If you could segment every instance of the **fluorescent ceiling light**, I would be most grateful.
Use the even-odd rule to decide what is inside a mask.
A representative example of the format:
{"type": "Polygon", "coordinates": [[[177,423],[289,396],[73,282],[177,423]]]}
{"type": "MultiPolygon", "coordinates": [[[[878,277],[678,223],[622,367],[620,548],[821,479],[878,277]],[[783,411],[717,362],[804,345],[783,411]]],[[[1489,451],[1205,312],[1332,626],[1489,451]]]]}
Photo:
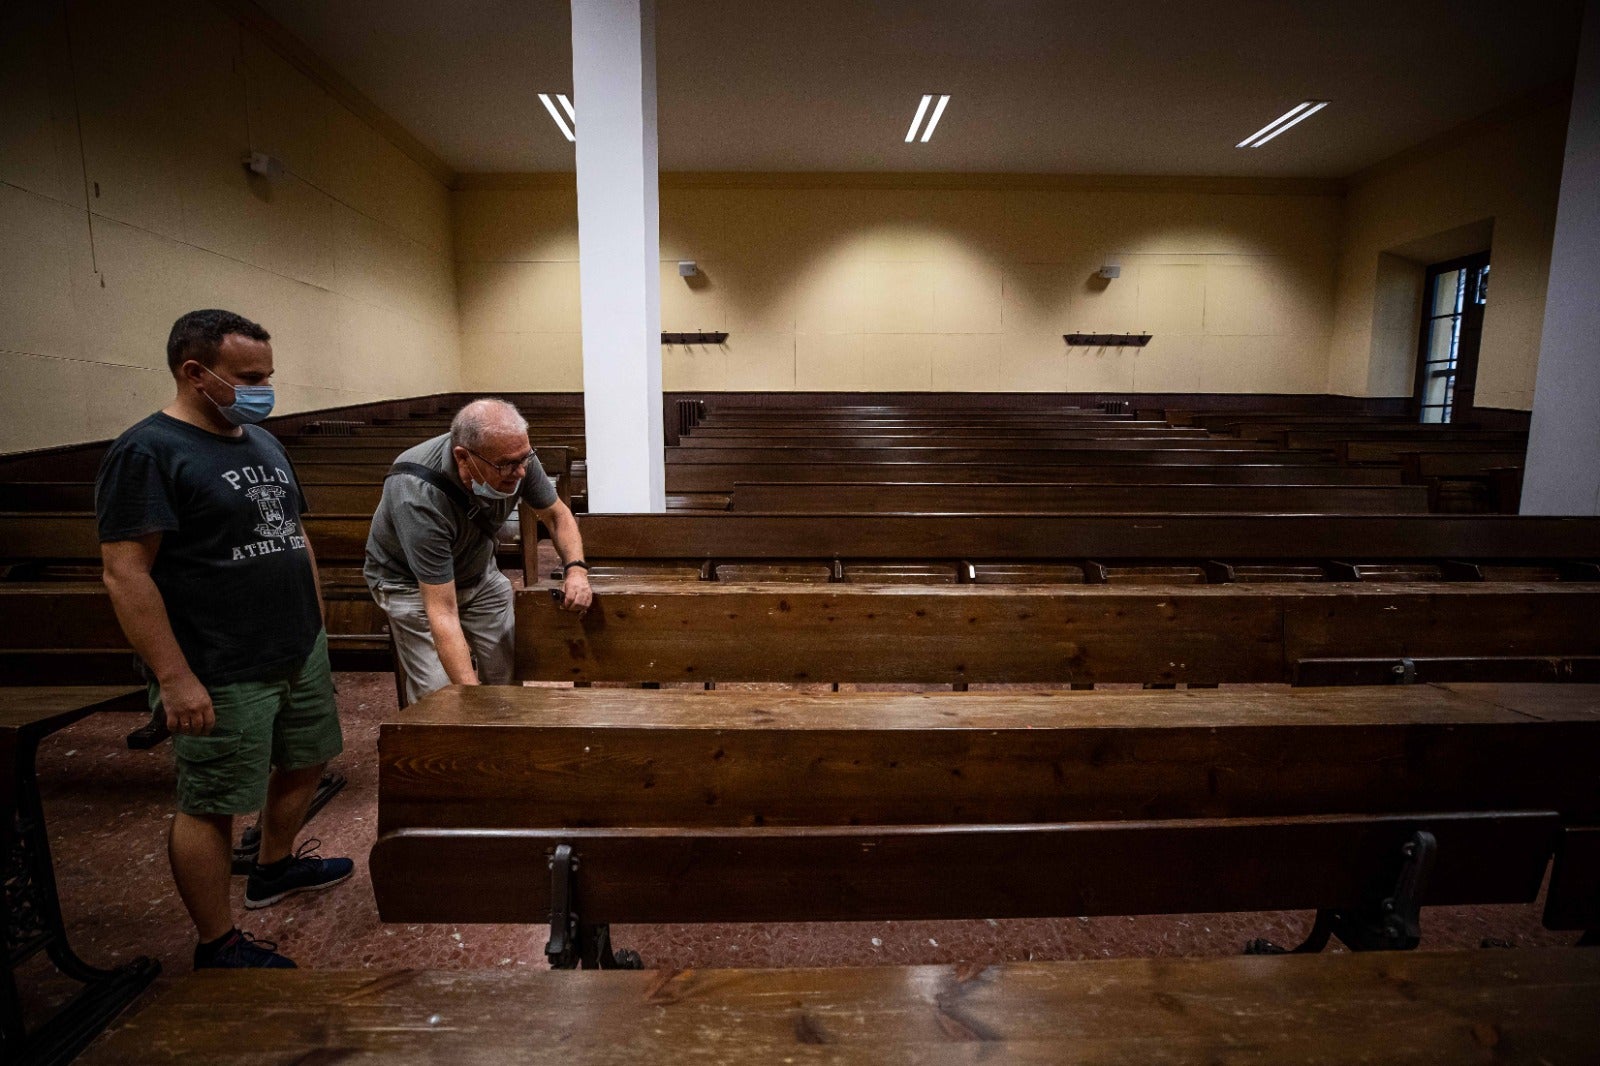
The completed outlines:
{"type": "Polygon", "coordinates": [[[548,93],[540,93],[538,97],[568,142],[575,142],[573,130],[575,123],[572,104],[565,94],[560,94],[559,99],[568,116],[574,119],[571,127],[565,119],[548,93]]]}
{"type": "Polygon", "coordinates": [[[1237,144],[1238,148],[1259,148],[1274,138],[1328,106],[1329,101],[1304,101],[1237,144]]]}
{"type": "Polygon", "coordinates": [[[947,94],[940,96],[937,104],[922,134],[921,141],[926,144],[930,139],[951,96],[947,94]]]}
{"type": "MultiPolygon", "coordinates": [[[[919,127],[928,111],[930,103],[934,102],[935,94],[926,94],[922,98],[905,138],[905,143],[910,143],[917,139],[919,127]]],[[[938,95],[936,105],[925,129],[922,130],[921,140],[924,144],[930,139],[950,98],[948,94],[938,95]]]]}
{"type": "Polygon", "coordinates": [[[923,118],[932,99],[932,95],[924,95],[916,112],[905,138],[906,144],[914,141],[923,118]]]}

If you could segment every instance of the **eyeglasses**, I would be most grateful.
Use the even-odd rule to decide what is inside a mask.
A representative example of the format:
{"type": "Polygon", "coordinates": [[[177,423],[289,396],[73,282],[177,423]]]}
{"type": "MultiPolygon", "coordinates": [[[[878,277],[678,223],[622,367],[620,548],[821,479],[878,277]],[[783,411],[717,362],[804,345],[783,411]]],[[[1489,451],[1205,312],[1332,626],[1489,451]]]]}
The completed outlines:
{"type": "Polygon", "coordinates": [[[521,469],[525,469],[526,465],[533,459],[535,452],[530,452],[516,459],[497,463],[490,460],[471,449],[464,449],[487,465],[500,477],[506,477],[521,469]]]}

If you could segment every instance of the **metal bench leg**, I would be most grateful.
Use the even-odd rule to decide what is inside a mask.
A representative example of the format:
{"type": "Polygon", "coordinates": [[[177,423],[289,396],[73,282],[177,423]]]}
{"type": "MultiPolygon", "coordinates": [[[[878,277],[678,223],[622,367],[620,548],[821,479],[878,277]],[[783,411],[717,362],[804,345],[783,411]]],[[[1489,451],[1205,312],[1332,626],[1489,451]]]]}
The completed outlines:
{"type": "Polygon", "coordinates": [[[1316,922],[1307,940],[1292,950],[1287,950],[1265,939],[1252,940],[1245,948],[1245,954],[1313,953],[1323,950],[1331,936],[1336,936],[1352,951],[1381,950],[1413,950],[1420,941],[1420,902],[1437,853],[1437,841],[1432,833],[1419,829],[1402,847],[1399,858],[1399,869],[1394,889],[1390,894],[1348,910],[1323,910],[1318,912],[1316,922]]]}
{"type": "Polygon", "coordinates": [[[643,969],[642,960],[637,952],[630,950],[613,950],[610,939],[609,925],[581,923],[576,907],[577,872],[581,863],[569,844],[560,844],[546,856],[551,879],[550,937],[544,950],[552,969],[643,969]]]}
{"type": "Polygon", "coordinates": [[[34,767],[36,743],[24,743],[16,748],[13,774],[16,809],[12,825],[4,827],[4,887],[0,902],[4,923],[4,973],[0,977],[0,1060],[35,1066],[67,1063],[151,983],[161,970],[158,962],[145,956],[112,970],[91,966],[73,951],[66,936],[34,767]],[[31,1034],[26,1031],[14,978],[14,967],[42,949],[60,972],[86,987],[31,1034]]]}

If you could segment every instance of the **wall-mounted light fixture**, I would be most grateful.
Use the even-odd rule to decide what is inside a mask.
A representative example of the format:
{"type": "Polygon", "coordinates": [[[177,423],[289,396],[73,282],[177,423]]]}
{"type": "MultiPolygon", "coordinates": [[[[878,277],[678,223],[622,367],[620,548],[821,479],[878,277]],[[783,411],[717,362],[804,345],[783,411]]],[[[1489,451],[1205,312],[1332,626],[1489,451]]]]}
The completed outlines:
{"type": "Polygon", "coordinates": [[[1152,334],[1064,334],[1064,339],[1069,346],[1076,347],[1145,347],[1150,342],[1152,334]]]}
{"type": "Polygon", "coordinates": [[[727,341],[728,333],[724,331],[715,332],[662,332],[660,342],[664,345],[720,345],[727,341]]]}
{"type": "Polygon", "coordinates": [[[251,151],[243,156],[242,163],[251,173],[271,179],[281,176],[284,171],[284,166],[282,161],[263,152],[251,151]]]}

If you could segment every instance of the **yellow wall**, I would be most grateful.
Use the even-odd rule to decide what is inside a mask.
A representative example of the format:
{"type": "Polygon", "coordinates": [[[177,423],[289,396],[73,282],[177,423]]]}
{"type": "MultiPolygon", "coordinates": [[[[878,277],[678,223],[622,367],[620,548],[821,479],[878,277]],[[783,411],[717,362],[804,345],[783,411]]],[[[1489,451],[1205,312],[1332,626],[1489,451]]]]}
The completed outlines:
{"type": "Polygon", "coordinates": [[[174,318],[190,309],[219,305],[258,320],[274,335],[280,413],[455,389],[461,374],[448,193],[442,183],[208,0],[74,0],[21,0],[0,5],[0,355],[0,452],[110,437],[172,397],[163,345],[174,318]],[[239,161],[250,146],[282,158],[289,172],[272,182],[250,177],[239,161]]]}
{"type": "MultiPolygon", "coordinates": [[[[726,346],[665,349],[662,380],[668,390],[916,390],[1321,392],[1326,380],[1340,198],[1324,185],[1073,179],[1025,183],[975,180],[966,188],[942,187],[928,179],[664,175],[661,193],[662,327],[664,331],[729,331],[726,346]],[[1071,332],[1152,332],[1156,337],[1146,349],[1068,350],[1061,334],[1071,332]],[[1122,278],[1103,285],[1092,277],[1107,258],[1122,262],[1122,278]],[[687,284],[676,272],[678,259],[696,260],[704,277],[687,284]]],[[[453,196],[464,388],[538,391],[582,388],[575,200],[570,179],[468,178],[453,196]]]]}
{"type": "MultiPolygon", "coordinates": [[[[1448,257],[1436,238],[1467,228],[1492,229],[1489,297],[1486,305],[1475,402],[1480,406],[1531,410],[1567,117],[1567,100],[1546,94],[1541,101],[1471,126],[1355,177],[1347,195],[1337,287],[1335,330],[1329,358],[1328,391],[1350,395],[1409,396],[1413,392],[1423,264],[1448,257]]],[[[1479,248],[1450,247],[1455,254],[1483,249],[1479,248]]]]}
{"type": "MultiPolygon", "coordinates": [[[[662,329],[729,331],[725,347],[666,349],[662,376],[667,389],[1132,391],[1410,394],[1422,264],[1448,234],[1492,234],[1493,270],[1477,396],[1482,406],[1530,407],[1565,123],[1565,101],[1546,97],[1359,174],[1346,194],[1334,185],[1190,179],[998,179],[925,176],[664,175],[661,196],[662,329]],[[1148,349],[1068,350],[1061,333],[1152,331],[1148,349]],[[1106,285],[1092,276],[1106,260],[1121,262],[1123,277],[1106,285]],[[687,283],[675,271],[678,259],[696,259],[703,276],[687,283]]],[[[0,7],[0,452],[109,437],[170,398],[163,346],[172,319],[195,306],[225,306],[260,320],[275,335],[281,412],[458,389],[558,392],[582,388],[576,220],[571,176],[467,177],[453,193],[396,138],[228,13],[238,0],[22,0],[0,7]],[[288,173],[272,182],[248,176],[238,159],[251,146],[283,159],[288,173]]]]}

